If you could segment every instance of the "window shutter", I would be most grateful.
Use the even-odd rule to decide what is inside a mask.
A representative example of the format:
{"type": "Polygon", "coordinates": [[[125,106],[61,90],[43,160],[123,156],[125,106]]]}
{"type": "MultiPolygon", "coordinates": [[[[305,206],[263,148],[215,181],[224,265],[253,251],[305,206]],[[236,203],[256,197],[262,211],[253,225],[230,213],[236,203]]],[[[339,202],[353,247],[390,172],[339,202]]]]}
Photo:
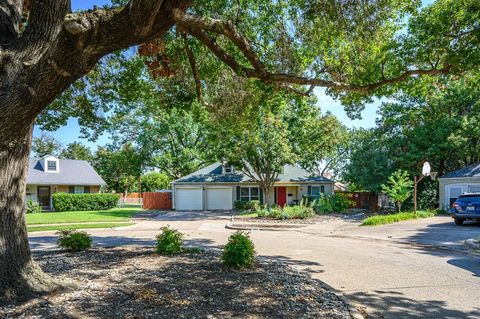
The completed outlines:
{"type": "Polygon", "coordinates": [[[325,193],[325,186],[322,185],[320,188],[320,192],[323,193],[325,193]]]}
{"type": "Polygon", "coordinates": [[[241,192],[241,188],[242,187],[238,186],[236,188],[236,198],[237,200],[241,200],[241,194],[240,196],[241,192]]]}
{"type": "Polygon", "coordinates": [[[312,186],[308,186],[307,190],[307,194],[310,195],[312,194],[312,188],[311,190],[312,186]]]}
{"type": "Polygon", "coordinates": [[[264,202],[263,193],[263,189],[261,188],[259,188],[259,201],[262,205],[264,202]]]}
{"type": "Polygon", "coordinates": [[[90,186],[84,186],[84,193],[90,193],[90,186]]]}
{"type": "Polygon", "coordinates": [[[75,187],[73,186],[69,186],[69,193],[75,193],[75,187]]]}

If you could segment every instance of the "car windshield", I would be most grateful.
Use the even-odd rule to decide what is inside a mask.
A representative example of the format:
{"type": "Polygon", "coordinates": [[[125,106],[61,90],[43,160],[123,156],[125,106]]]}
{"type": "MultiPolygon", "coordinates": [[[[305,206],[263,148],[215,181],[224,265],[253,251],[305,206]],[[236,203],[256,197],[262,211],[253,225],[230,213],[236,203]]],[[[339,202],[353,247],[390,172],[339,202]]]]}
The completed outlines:
{"type": "Polygon", "coordinates": [[[460,201],[466,203],[476,202],[480,202],[480,194],[478,195],[467,195],[461,196],[457,199],[460,201]]]}

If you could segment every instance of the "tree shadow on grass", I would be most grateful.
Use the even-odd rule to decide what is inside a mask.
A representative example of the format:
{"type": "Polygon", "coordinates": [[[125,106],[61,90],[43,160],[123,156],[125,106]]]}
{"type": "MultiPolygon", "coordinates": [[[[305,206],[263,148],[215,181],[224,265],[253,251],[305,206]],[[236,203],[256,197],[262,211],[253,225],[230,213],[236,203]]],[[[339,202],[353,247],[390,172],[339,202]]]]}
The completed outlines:
{"type": "Polygon", "coordinates": [[[376,309],[374,314],[380,318],[391,319],[403,318],[414,319],[440,319],[480,318],[480,306],[474,310],[467,312],[449,309],[445,302],[433,300],[417,300],[404,297],[402,293],[395,291],[377,291],[372,293],[366,292],[358,292],[345,295],[355,303],[361,304],[371,308],[376,309]]]}

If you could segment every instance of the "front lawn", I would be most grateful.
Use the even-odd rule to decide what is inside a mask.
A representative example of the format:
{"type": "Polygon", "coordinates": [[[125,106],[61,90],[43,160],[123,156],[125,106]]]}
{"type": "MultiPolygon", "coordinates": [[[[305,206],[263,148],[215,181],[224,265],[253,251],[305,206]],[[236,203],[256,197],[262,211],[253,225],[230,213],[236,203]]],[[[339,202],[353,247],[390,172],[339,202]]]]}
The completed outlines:
{"type": "Polygon", "coordinates": [[[30,232],[49,231],[53,231],[73,229],[87,229],[104,228],[121,227],[133,225],[135,223],[123,222],[114,223],[98,223],[90,224],[92,223],[77,224],[55,225],[49,225],[31,226],[27,226],[27,231],[30,232]]]}
{"type": "Polygon", "coordinates": [[[362,226],[374,226],[393,223],[403,221],[419,218],[425,218],[432,217],[436,215],[436,211],[417,211],[416,215],[412,212],[406,212],[393,214],[383,215],[377,215],[366,218],[362,221],[362,226]]]}
{"type": "Polygon", "coordinates": [[[95,211],[80,211],[58,212],[45,212],[33,214],[26,214],[27,226],[43,224],[79,223],[88,222],[129,222],[132,216],[143,209],[136,207],[128,207],[126,208],[114,208],[109,210],[95,211]]]}

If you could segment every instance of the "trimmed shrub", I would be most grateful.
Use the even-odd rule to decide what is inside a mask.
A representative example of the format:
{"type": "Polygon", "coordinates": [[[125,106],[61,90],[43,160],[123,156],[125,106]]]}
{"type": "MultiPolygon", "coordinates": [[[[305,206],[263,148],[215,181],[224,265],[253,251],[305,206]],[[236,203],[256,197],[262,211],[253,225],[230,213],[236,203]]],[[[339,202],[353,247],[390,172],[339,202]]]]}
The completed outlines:
{"type": "Polygon", "coordinates": [[[119,198],[119,195],[115,194],[80,194],[60,193],[56,193],[52,195],[53,206],[56,211],[80,211],[101,210],[105,210],[113,208],[117,206],[119,198]]]}
{"type": "Polygon", "coordinates": [[[328,196],[322,194],[312,205],[313,208],[316,214],[321,214],[337,212],[343,212],[348,209],[351,203],[350,199],[346,196],[342,194],[335,194],[328,196]]]}
{"type": "Polygon", "coordinates": [[[27,202],[26,208],[26,212],[27,214],[34,213],[40,213],[42,212],[42,208],[39,203],[30,199],[27,202]]]}
{"type": "Polygon", "coordinates": [[[68,251],[73,252],[78,252],[83,251],[89,248],[91,248],[92,244],[92,240],[86,232],[73,230],[63,230],[58,232],[59,236],[58,241],[58,245],[68,251]]]}
{"type": "Polygon", "coordinates": [[[266,208],[262,208],[257,210],[258,217],[270,218],[277,219],[283,219],[281,220],[290,219],[304,219],[312,217],[315,215],[314,209],[312,207],[306,206],[302,203],[297,206],[286,206],[283,208],[275,207],[269,208],[271,209],[266,208]]]}
{"type": "Polygon", "coordinates": [[[182,245],[183,241],[183,234],[177,230],[173,229],[172,230],[169,226],[165,226],[160,229],[162,233],[156,236],[157,241],[156,248],[156,252],[163,255],[170,255],[180,253],[183,251],[182,245]]]}
{"type": "Polygon", "coordinates": [[[228,243],[225,245],[223,253],[221,258],[224,264],[229,267],[239,268],[243,268],[250,267],[254,264],[255,260],[255,250],[254,245],[250,238],[248,234],[241,231],[237,231],[229,237],[228,243]]]}
{"type": "Polygon", "coordinates": [[[347,210],[351,203],[351,200],[346,195],[342,194],[335,194],[330,197],[330,201],[333,211],[338,212],[343,212],[347,210]]]}
{"type": "Polygon", "coordinates": [[[234,205],[235,209],[243,211],[253,211],[257,210],[260,206],[260,202],[257,200],[248,201],[236,200],[234,203],[234,205]]]}

